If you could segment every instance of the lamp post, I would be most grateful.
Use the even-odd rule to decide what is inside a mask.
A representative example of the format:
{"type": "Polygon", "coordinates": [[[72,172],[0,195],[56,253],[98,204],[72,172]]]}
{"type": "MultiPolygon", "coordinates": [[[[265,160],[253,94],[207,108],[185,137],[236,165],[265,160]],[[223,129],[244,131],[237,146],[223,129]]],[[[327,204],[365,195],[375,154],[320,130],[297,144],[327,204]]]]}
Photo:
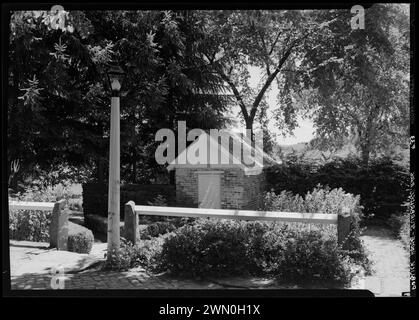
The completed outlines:
{"type": "Polygon", "coordinates": [[[120,246],[120,100],[119,96],[122,83],[125,73],[119,66],[114,65],[110,65],[107,73],[110,87],[112,92],[111,105],[110,141],[109,168],[108,208],[107,246],[107,257],[109,259],[113,250],[118,250],[120,246]]]}

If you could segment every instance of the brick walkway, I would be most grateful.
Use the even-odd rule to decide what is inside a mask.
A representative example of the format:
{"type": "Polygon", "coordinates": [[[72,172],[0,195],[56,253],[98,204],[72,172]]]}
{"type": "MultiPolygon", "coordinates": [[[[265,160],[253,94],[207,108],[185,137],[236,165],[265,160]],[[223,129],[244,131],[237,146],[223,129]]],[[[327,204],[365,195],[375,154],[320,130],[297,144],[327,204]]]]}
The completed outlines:
{"type": "Polygon", "coordinates": [[[377,227],[369,227],[362,237],[365,243],[366,247],[370,253],[370,258],[374,263],[373,268],[375,272],[372,276],[365,278],[365,288],[370,290],[377,296],[401,296],[401,293],[410,291],[409,255],[403,247],[401,241],[392,237],[389,230],[377,227]]]}
{"type": "Polygon", "coordinates": [[[93,271],[84,271],[86,272],[75,274],[66,274],[65,276],[56,278],[55,283],[53,276],[48,274],[27,274],[17,277],[12,277],[11,280],[12,289],[58,289],[60,280],[64,282],[62,289],[83,289],[150,289],[219,289],[224,287],[208,282],[203,282],[182,280],[182,281],[170,279],[163,276],[151,276],[139,271],[135,272],[93,271]]]}
{"type": "MultiPolygon", "coordinates": [[[[67,273],[53,277],[48,269],[53,263],[48,257],[53,257],[61,263],[67,258],[67,266],[80,265],[79,260],[71,263],[72,253],[52,251],[42,247],[36,247],[28,248],[16,245],[11,247],[11,289],[48,289],[59,288],[59,283],[63,283],[63,289],[193,289],[230,289],[239,288],[244,289],[273,288],[298,288],[294,286],[278,286],[271,280],[255,278],[251,279],[234,279],[206,281],[174,279],[166,275],[149,275],[141,267],[125,272],[106,271],[94,269],[76,273],[67,273]],[[35,260],[40,262],[35,269],[35,260]]],[[[409,291],[409,270],[408,255],[402,246],[401,242],[391,237],[386,229],[370,228],[362,237],[370,253],[370,257],[375,263],[374,268],[376,272],[373,277],[367,277],[359,288],[367,288],[377,295],[386,296],[400,296],[402,291],[409,291]]],[[[103,249],[99,244],[96,248],[96,257],[100,256],[103,249]]],[[[83,257],[83,262],[88,261],[86,257],[83,257]]]]}

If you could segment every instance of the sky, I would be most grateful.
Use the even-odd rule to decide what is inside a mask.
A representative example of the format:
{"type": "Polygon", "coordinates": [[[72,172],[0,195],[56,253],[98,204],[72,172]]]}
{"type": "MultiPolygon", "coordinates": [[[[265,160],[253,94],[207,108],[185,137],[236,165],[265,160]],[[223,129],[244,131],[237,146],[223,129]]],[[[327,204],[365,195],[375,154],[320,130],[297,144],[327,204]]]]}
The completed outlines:
{"type": "MultiPolygon", "coordinates": [[[[267,110],[269,120],[268,125],[269,131],[270,129],[272,133],[276,133],[276,142],[280,145],[291,145],[303,142],[308,142],[314,137],[314,133],[315,129],[311,120],[307,119],[303,119],[300,117],[297,118],[298,127],[294,130],[293,135],[288,135],[284,137],[279,131],[275,123],[275,121],[272,115],[276,107],[277,101],[278,89],[275,81],[271,85],[272,87],[266,95],[266,99],[269,106],[268,111],[267,110]]],[[[261,78],[261,72],[259,68],[255,67],[249,67],[250,78],[249,80],[251,87],[256,87],[261,78]]],[[[242,118],[239,106],[233,108],[232,114],[234,117],[238,117],[242,118]]]]}

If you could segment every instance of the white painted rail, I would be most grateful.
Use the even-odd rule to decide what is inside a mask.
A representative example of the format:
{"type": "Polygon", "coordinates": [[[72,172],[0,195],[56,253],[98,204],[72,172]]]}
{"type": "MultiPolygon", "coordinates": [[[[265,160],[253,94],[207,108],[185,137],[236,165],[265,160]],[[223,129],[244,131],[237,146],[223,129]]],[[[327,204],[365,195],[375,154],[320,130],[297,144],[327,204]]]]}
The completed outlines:
{"type": "Polygon", "coordinates": [[[51,202],[29,202],[13,201],[9,201],[9,210],[35,210],[46,211],[53,210],[55,203],[51,202]]]}
{"type": "Polygon", "coordinates": [[[338,225],[338,214],[310,213],[284,212],[268,211],[235,210],[227,209],[211,209],[197,208],[175,207],[169,207],[147,206],[136,205],[134,209],[137,214],[146,215],[162,216],[185,217],[209,218],[230,219],[253,220],[260,220],[284,222],[295,222],[317,224],[338,225]]]}

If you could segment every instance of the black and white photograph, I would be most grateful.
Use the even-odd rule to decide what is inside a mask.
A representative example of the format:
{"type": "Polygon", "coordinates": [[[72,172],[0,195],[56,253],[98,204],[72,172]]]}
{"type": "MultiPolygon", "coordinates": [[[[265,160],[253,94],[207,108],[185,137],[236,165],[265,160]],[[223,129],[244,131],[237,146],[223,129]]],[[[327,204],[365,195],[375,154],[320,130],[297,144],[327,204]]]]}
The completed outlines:
{"type": "MultiPolygon", "coordinates": [[[[294,292],[363,292],[372,297],[415,297],[415,225],[414,160],[415,154],[412,27],[413,3],[384,3],[270,7],[218,6],[141,6],[51,4],[29,5],[9,4],[2,7],[3,44],[2,48],[3,88],[3,249],[8,253],[3,264],[3,281],[9,295],[50,292],[54,295],[89,292],[98,296],[122,290],[129,292],[174,291],[222,292],[281,290],[285,296],[294,292]]],[[[162,304],[159,314],[190,317],[197,312],[212,314],[259,314],[258,305],[213,305],[198,310],[162,304]]]]}

